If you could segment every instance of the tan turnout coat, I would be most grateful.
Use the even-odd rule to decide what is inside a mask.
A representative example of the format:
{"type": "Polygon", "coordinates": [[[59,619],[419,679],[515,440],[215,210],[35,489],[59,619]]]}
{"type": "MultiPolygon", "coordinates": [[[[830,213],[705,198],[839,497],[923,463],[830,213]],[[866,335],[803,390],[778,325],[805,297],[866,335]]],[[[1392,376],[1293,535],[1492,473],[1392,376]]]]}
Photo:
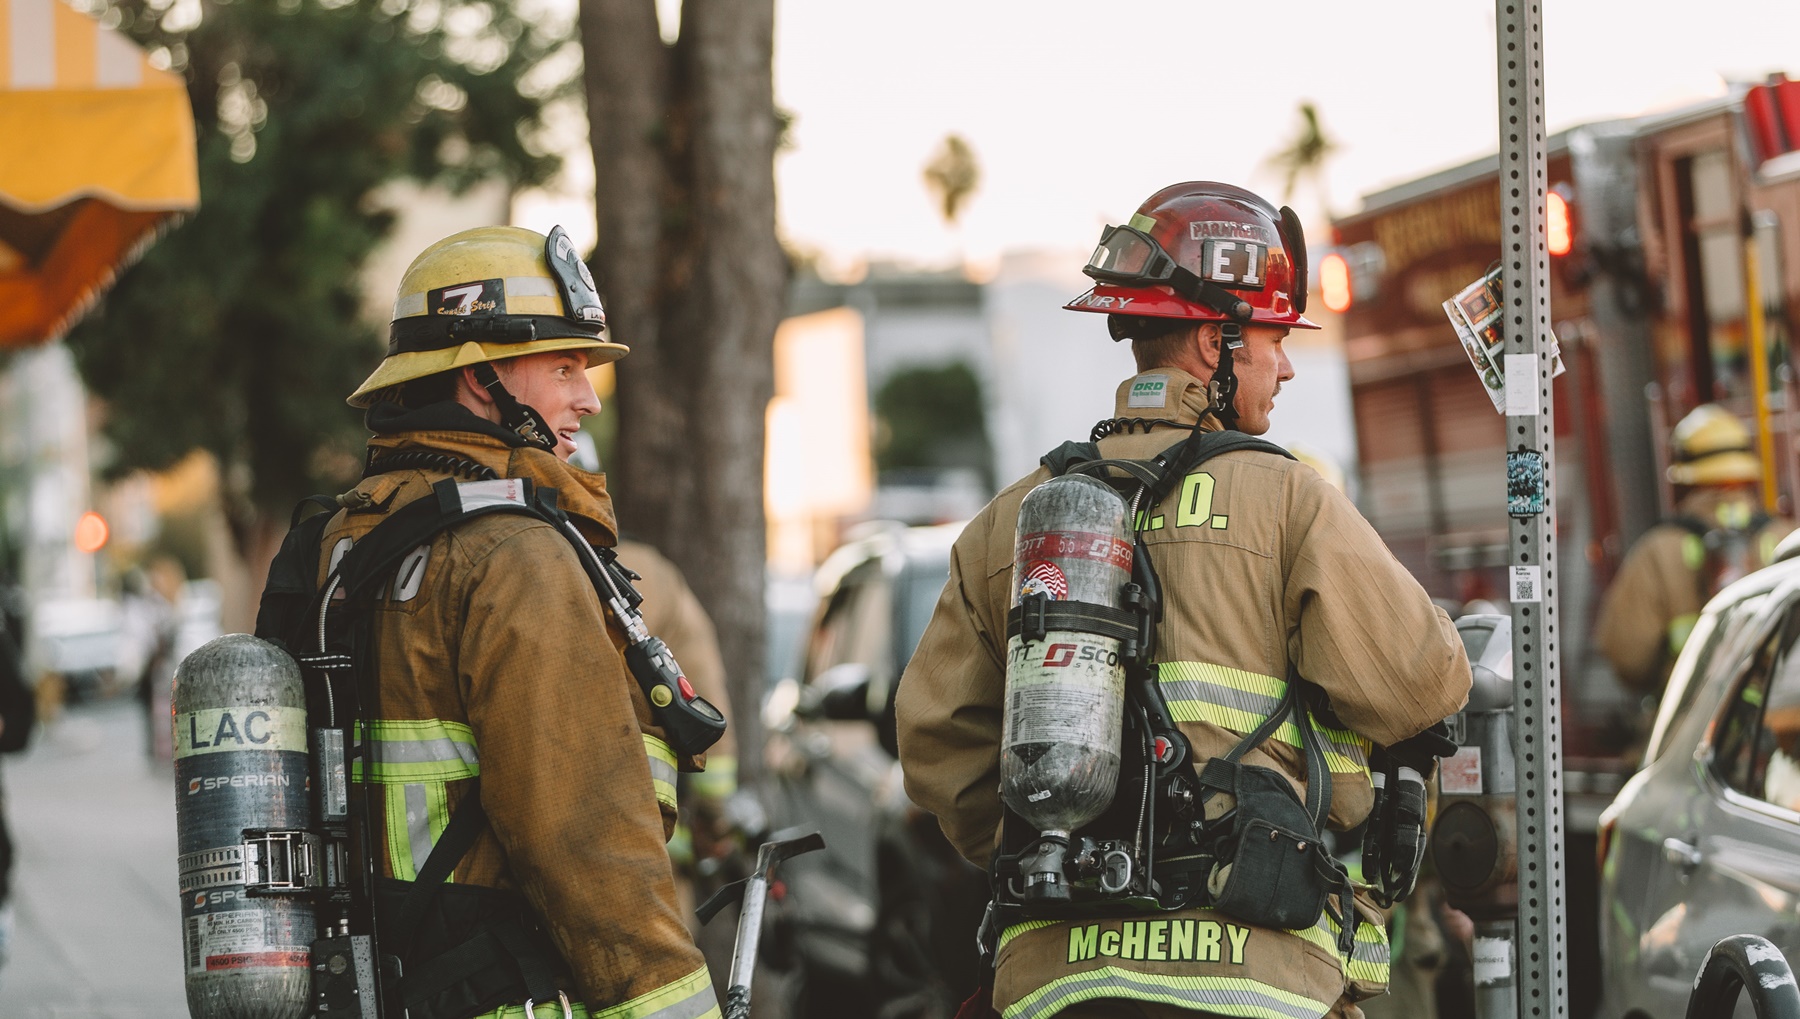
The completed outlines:
{"type": "MultiPolygon", "coordinates": [[[[1349,828],[1365,818],[1372,799],[1365,765],[1368,740],[1392,745],[1461,709],[1470,683],[1469,667],[1453,624],[1395,559],[1350,502],[1309,467],[1272,454],[1240,450],[1218,456],[1189,474],[1151,514],[1145,536],[1165,591],[1158,683],[1200,762],[1227,751],[1274,706],[1290,664],[1326,692],[1347,731],[1322,730],[1333,760],[1332,828],[1349,828]]],[[[1379,923],[1365,924],[1353,958],[1339,957],[1328,929],[1286,932],[1254,928],[1207,909],[1172,914],[1015,925],[1000,936],[994,1002],[1008,1019],[1047,1017],[1080,1001],[1101,998],[1160,1000],[1218,1014],[1320,1016],[1380,988],[1386,969],[1386,942],[1379,923]]],[[[985,868],[995,847],[1001,811],[998,789],[1007,612],[1011,605],[1015,522],[1022,497],[1051,474],[1042,468],[1000,493],[968,526],[953,548],[950,579],[898,690],[898,733],[908,795],[936,816],[963,856],[985,868]]],[[[1206,405],[1202,383],[1177,369],[1157,369],[1120,385],[1116,414],[1193,423],[1206,405]]],[[[1149,458],[1186,436],[1185,429],[1157,428],[1100,440],[1105,457],[1149,458]]],[[[1273,738],[1243,760],[1285,771],[1301,789],[1305,761],[1297,746],[1273,738]]]]}
{"type": "MultiPolygon", "coordinates": [[[[640,1019],[718,1015],[705,966],[677,910],[666,839],[672,829],[675,759],[663,748],[642,692],[625,667],[619,630],[610,624],[569,543],[549,523],[521,514],[495,512],[436,535],[418,564],[408,558],[377,602],[376,642],[381,702],[372,737],[406,751],[377,766],[375,814],[384,819],[385,872],[410,880],[478,774],[488,825],[454,872],[453,881],[522,891],[553,936],[580,986],[567,989],[597,1016],[640,1019]],[[436,757],[431,769],[397,762],[436,757]],[[658,785],[668,785],[668,803],[659,802],[658,785]]],[[[616,531],[603,476],[583,472],[538,449],[512,448],[498,438],[458,430],[376,436],[370,446],[379,453],[420,449],[448,453],[558,491],[560,504],[592,542],[611,545],[616,531]]],[[[433,471],[403,470],[370,477],[340,499],[345,506],[327,526],[322,546],[321,580],[346,545],[448,476],[433,471]]]]}

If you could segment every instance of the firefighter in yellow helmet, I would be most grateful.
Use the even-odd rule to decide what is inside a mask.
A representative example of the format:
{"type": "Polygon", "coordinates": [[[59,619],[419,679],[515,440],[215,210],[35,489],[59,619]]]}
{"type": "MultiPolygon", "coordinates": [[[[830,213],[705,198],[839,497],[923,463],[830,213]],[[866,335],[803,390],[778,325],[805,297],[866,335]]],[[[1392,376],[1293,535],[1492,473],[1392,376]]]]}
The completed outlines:
{"type": "Polygon", "coordinates": [[[1632,690],[1652,696],[1659,695],[1674,661],[1706,602],[1723,587],[1770,562],[1775,546],[1793,527],[1792,522],[1764,515],[1759,495],[1761,471],[1749,431],[1735,416],[1716,404],[1703,404],[1682,418],[1672,433],[1672,460],[1666,475],[1677,491],[1676,516],[1649,529],[1633,543],[1601,603],[1595,641],[1621,681],[1632,690]]]}
{"type": "MultiPolygon", "coordinates": [[[[1273,788],[1320,790],[1329,771],[1331,794],[1317,821],[1342,832],[1359,824],[1372,810],[1371,743],[1402,744],[1457,710],[1466,699],[1471,673],[1455,629],[1342,493],[1290,454],[1251,438],[1265,433],[1281,384],[1294,375],[1281,344],[1289,329],[1306,328],[1304,244],[1296,217],[1237,187],[1194,181],[1158,191],[1125,226],[1109,227],[1085,271],[1097,284],[1067,307],[1105,314],[1112,338],[1130,340],[1139,371],[1118,386],[1114,417],[1095,426],[1093,447],[1066,444],[980,511],[953,547],[949,580],[897,691],[898,741],[907,794],[936,817],[961,855],[996,874],[1012,859],[1019,818],[1001,799],[1002,753],[1033,761],[1056,742],[1003,744],[1005,718],[1022,703],[1043,703],[1050,667],[1074,664],[1076,644],[1050,644],[1036,680],[1011,685],[1008,655],[1035,664],[1046,645],[1017,643],[1025,623],[1014,594],[1071,589],[1060,569],[1044,560],[1015,578],[1015,537],[1023,501],[1075,459],[1118,458],[1170,464],[1165,496],[1138,507],[1133,553],[1079,527],[1033,536],[1078,558],[1150,562],[1131,574],[1160,577],[1161,611],[1137,618],[1153,632],[1156,656],[1127,674],[1133,704],[1162,703],[1178,732],[1150,740],[1148,707],[1134,739],[1121,740],[1120,776],[1159,774],[1154,794],[1143,782],[1112,800],[1119,827],[1078,828],[1064,839],[1073,860],[1055,881],[1073,884],[1084,859],[1116,861],[1072,892],[1074,913],[1022,901],[1044,871],[997,881],[985,942],[994,959],[991,1007],[1007,1019],[1359,1016],[1355,1002],[1385,989],[1389,950],[1378,912],[1343,880],[1309,916],[1275,926],[1218,907],[1210,880],[1172,902],[1156,898],[1175,885],[1138,890],[1120,868],[1155,802],[1157,830],[1143,833],[1170,877],[1217,847],[1167,852],[1233,811],[1224,799],[1180,795],[1177,738],[1198,775],[1252,760],[1273,788]],[[1217,453],[1202,462],[1185,458],[1189,442],[1217,453]],[[1272,727],[1303,695],[1310,706],[1272,727]]],[[[1110,711],[1118,692],[1070,711],[1069,728],[1110,711]]],[[[1281,843],[1285,857],[1318,865],[1318,839],[1281,843]]]]}
{"type": "MultiPolygon", "coordinates": [[[[378,706],[368,726],[377,874],[413,884],[460,811],[474,803],[486,817],[461,852],[410,946],[382,946],[402,956],[401,996],[413,1019],[515,1019],[534,1001],[541,1016],[585,1015],[631,1019],[718,1016],[711,980],[679,912],[666,842],[675,825],[674,784],[678,768],[699,769],[704,759],[676,754],[624,659],[621,626],[604,608],[570,539],[540,518],[511,512],[480,515],[434,535],[377,598],[372,637],[378,706]]],[[[617,528],[603,477],[567,464],[580,421],[600,408],[584,369],[622,357],[628,348],[611,338],[592,278],[560,226],[547,236],[508,226],[460,232],[426,248],[406,271],[397,294],[387,357],[348,402],[366,409],[370,438],[365,475],[324,529],[317,568],[322,579],[359,539],[448,480],[529,479],[535,491],[555,488],[558,506],[591,545],[612,546],[617,528]]]]}

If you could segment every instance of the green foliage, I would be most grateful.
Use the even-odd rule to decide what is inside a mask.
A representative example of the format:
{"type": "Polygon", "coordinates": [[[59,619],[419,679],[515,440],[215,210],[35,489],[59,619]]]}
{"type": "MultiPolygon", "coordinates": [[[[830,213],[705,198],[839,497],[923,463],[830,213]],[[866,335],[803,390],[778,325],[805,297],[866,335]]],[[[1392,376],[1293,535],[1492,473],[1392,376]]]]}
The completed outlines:
{"type": "Polygon", "coordinates": [[[878,471],[925,467],[972,467],[988,475],[991,465],[980,382],[968,364],[956,362],[940,366],[907,368],[894,373],[879,389],[874,399],[878,426],[876,460],[878,471]]]}
{"type": "Polygon", "coordinates": [[[198,446],[219,456],[234,495],[267,512],[284,512],[297,498],[354,470],[362,435],[358,414],[342,402],[385,349],[377,327],[360,320],[362,267],[395,218],[375,197],[383,184],[406,178],[461,188],[496,175],[520,185],[541,182],[556,170],[557,161],[534,146],[543,107],[568,89],[567,31],[545,34],[506,0],[132,0],[92,12],[121,27],[186,77],[195,115],[202,200],[198,212],[157,242],[68,340],[88,386],[108,403],[107,436],[117,454],[111,469],[164,468],[198,446]]]}

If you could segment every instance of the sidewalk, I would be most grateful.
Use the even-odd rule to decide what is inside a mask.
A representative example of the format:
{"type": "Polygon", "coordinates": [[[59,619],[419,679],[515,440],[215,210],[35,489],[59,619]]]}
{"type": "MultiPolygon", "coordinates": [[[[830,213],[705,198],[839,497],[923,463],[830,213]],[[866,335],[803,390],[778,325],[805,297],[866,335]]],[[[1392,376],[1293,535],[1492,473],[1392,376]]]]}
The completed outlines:
{"type": "Polygon", "coordinates": [[[183,982],[177,884],[173,773],[167,762],[150,763],[144,748],[145,726],[140,706],[129,698],[68,709],[54,725],[40,728],[26,753],[0,760],[0,786],[17,851],[13,882],[16,922],[10,959],[0,970],[0,1017],[19,1019],[188,1019],[183,982]]]}

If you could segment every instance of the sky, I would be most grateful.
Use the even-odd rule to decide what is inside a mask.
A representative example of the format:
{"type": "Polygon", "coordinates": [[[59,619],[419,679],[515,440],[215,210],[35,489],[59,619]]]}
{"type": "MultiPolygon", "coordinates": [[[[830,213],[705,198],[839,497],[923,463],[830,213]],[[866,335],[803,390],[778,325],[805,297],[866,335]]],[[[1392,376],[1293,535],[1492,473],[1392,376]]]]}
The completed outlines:
{"type": "MultiPolygon", "coordinates": [[[[1315,232],[1323,229],[1325,202],[1338,215],[1356,210],[1363,194],[1493,152],[1498,137],[1492,0],[1287,0],[1278,4],[1203,0],[916,0],[898,4],[835,0],[777,0],[776,97],[794,118],[789,148],[778,156],[779,219],[784,238],[838,275],[853,277],[870,258],[933,266],[968,260],[979,270],[1010,249],[1087,249],[1106,223],[1122,222],[1147,195],[1177,180],[1212,179],[1244,184],[1280,203],[1282,183],[1266,161],[1298,131],[1298,103],[1313,101],[1337,147],[1320,191],[1306,184],[1290,200],[1315,232]],[[982,170],[982,183],[956,228],[945,225],[922,178],[923,167],[950,131],[971,143],[982,170]]],[[[1800,0],[1733,0],[1701,5],[1673,0],[1545,0],[1546,114],[1551,129],[1670,108],[1724,93],[1724,80],[1757,81],[1780,69],[1800,77],[1800,0]]],[[[658,0],[668,34],[680,0],[658,0]]],[[[518,217],[528,225],[549,213],[527,202],[518,217]]],[[[576,165],[570,190],[580,193],[592,169],[576,165]]],[[[565,211],[570,226],[588,217],[565,211]]]]}

